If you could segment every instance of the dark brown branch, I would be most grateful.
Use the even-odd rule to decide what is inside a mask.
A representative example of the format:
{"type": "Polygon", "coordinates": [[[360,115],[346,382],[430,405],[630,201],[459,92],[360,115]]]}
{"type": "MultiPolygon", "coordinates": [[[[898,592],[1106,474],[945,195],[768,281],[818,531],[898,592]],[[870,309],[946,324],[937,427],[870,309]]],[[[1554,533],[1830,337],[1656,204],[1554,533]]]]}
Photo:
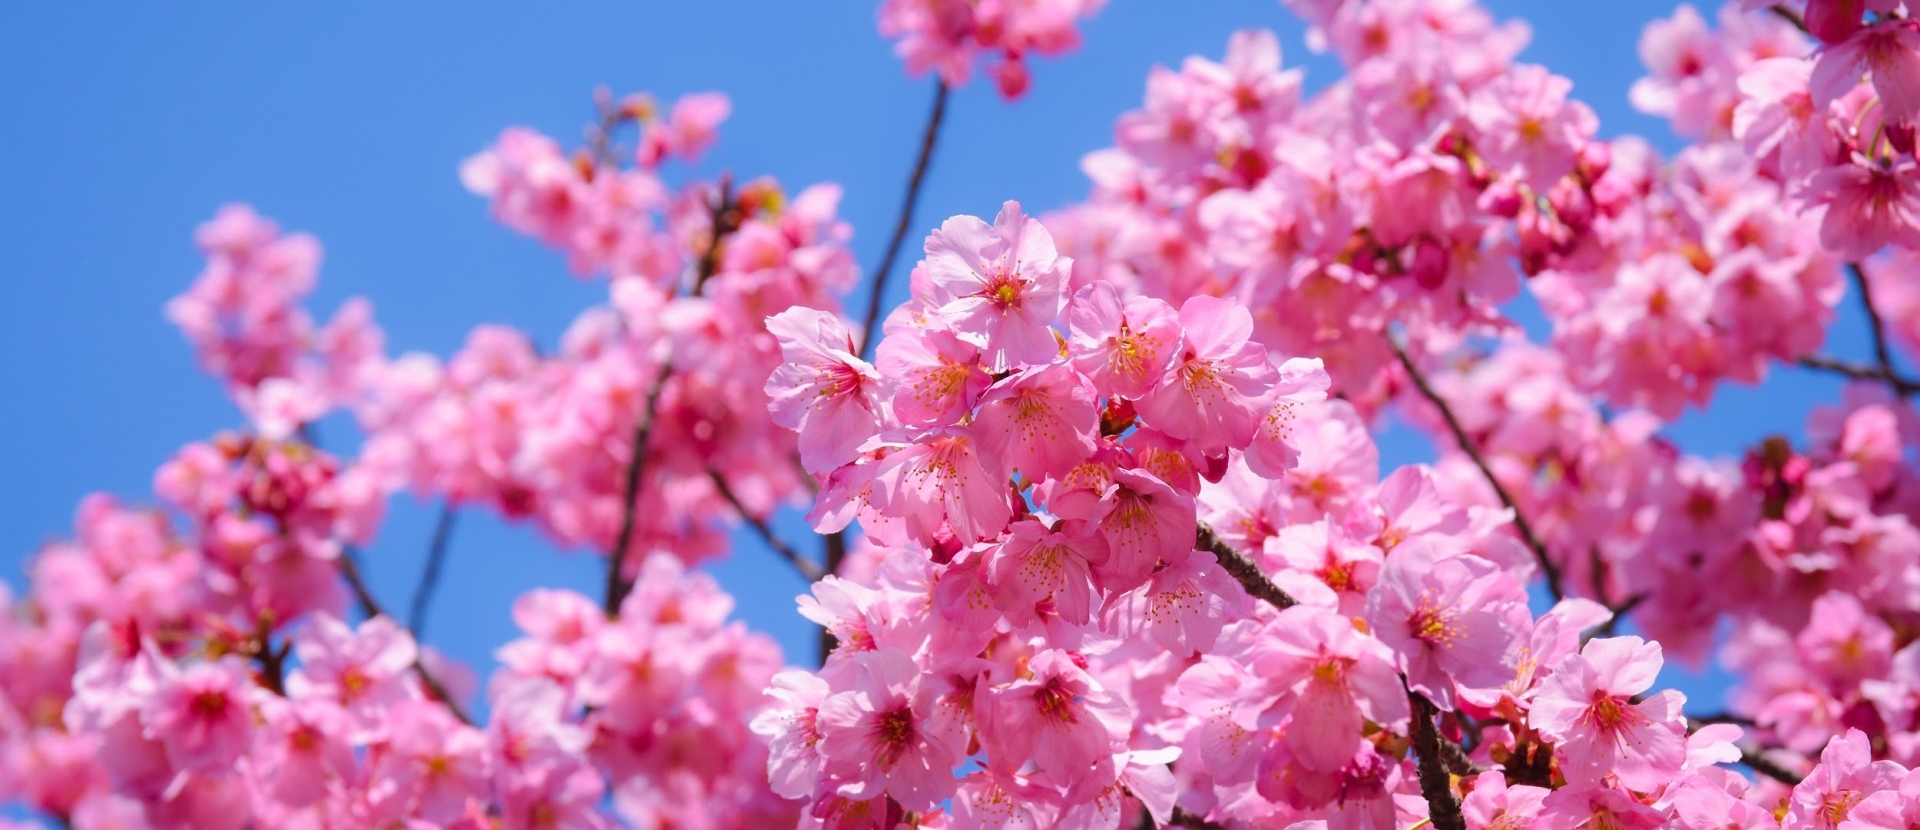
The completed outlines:
{"type": "Polygon", "coordinates": [[[264,625],[257,640],[254,658],[258,663],[263,683],[268,690],[280,697],[285,697],[287,693],[285,686],[285,666],[291,645],[290,641],[283,641],[277,648],[272,644],[264,625]]]}
{"type": "Polygon", "coordinates": [[[1896,373],[1882,318],[1878,311],[1874,300],[1870,283],[1861,264],[1857,262],[1848,262],[1846,267],[1859,292],[1863,309],[1869,323],[1873,344],[1876,363],[1879,369],[1891,378],[1896,373]]]}
{"type": "Polygon", "coordinates": [[[1628,614],[1649,598],[1650,593],[1640,593],[1632,596],[1618,605],[1609,608],[1613,615],[1608,620],[1595,628],[1582,637],[1583,643],[1596,637],[1611,637],[1615,635],[1620,624],[1628,614]]]}
{"type": "MultiPolygon", "coordinates": [[[[824,564],[822,570],[825,575],[836,574],[844,561],[848,551],[845,529],[826,535],[824,542],[824,564]]],[[[819,646],[818,657],[820,665],[824,666],[826,659],[838,645],[837,639],[828,627],[820,626],[818,640],[819,646]]]]}
{"type": "Polygon", "coordinates": [[[408,626],[417,639],[422,638],[428,606],[437,586],[457,513],[455,506],[449,501],[443,501],[430,541],[427,558],[422,575],[411,598],[408,617],[408,626]]]}
{"type": "Polygon", "coordinates": [[[710,206],[710,237],[709,242],[698,263],[695,283],[691,292],[695,297],[703,295],[705,285],[718,271],[722,240],[736,231],[742,218],[733,194],[730,174],[723,173],[719,182],[720,193],[718,201],[710,206]]]}
{"type": "Polygon", "coordinates": [[[1805,368],[1841,375],[1852,379],[1887,383],[1900,397],[1910,397],[1920,392],[1920,382],[1886,370],[1819,355],[1807,355],[1798,359],[1797,364],[1805,368]]]}
{"type": "Polygon", "coordinates": [[[1549,555],[1547,548],[1521,510],[1513,497],[1499,480],[1448,404],[1431,386],[1399,342],[1388,336],[1387,342],[1417,390],[1427,401],[1438,409],[1456,443],[1480,471],[1501,502],[1513,514],[1512,522],[1521,539],[1533,553],[1546,579],[1549,592],[1556,602],[1564,597],[1560,572],[1549,555]]]}
{"type": "MultiPolygon", "coordinates": [[[[347,582],[364,616],[369,617],[388,616],[366,584],[355,561],[348,552],[343,551],[337,558],[338,569],[347,582]]],[[[472,725],[472,720],[441,681],[427,668],[421,658],[416,656],[412,667],[424,686],[464,724],[472,725]]]]}
{"type": "Polygon", "coordinates": [[[1186,811],[1176,806],[1171,814],[1168,826],[1187,828],[1191,830],[1226,830],[1224,825],[1206,820],[1205,818],[1186,811]]]}
{"type": "Polygon", "coordinates": [[[1441,736],[1439,740],[1440,759],[1444,768],[1452,775],[1464,778],[1476,775],[1485,770],[1475,763],[1466,751],[1458,744],[1441,736]]]}
{"type": "Polygon", "coordinates": [[[1801,15],[1789,7],[1782,5],[1772,5],[1768,10],[1777,17],[1786,21],[1803,33],[1810,34],[1810,30],[1801,15]]]}
{"type": "Polygon", "coordinates": [[[890,273],[910,228],[924,178],[929,167],[943,120],[949,89],[944,81],[937,81],[933,107],[925,127],[918,157],[909,179],[906,193],[887,247],[876,271],[860,336],[860,347],[856,351],[857,355],[865,356],[878,339],[874,335],[890,273]]]}
{"type": "Polygon", "coordinates": [[[768,548],[788,561],[803,578],[810,582],[818,581],[823,575],[820,567],[796,551],[779,538],[765,520],[753,514],[743,505],[719,472],[709,466],[708,473],[717,491],[751,528],[755,530],[768,548]]]}
{"type": "MultiPolygon", "coordinates": [[[[651,433],[655,425],[661,395],[673,371],[673,361],[670,353],[663,361],[650,388],[642,411],[636,421],[629,461],[623,479],[622,517],[610,558],[603,598],[603,610],[610,617],[617,616],[621,604],[632,589],[632,582],[626,578],[625,568],[637,522],[638,499],[650,450],[651,433]]],[[[707,247],[697,262],[693,294],[700,297],[706,284],[718,271],[721,246],[724,237],[737,230],[741,217],[733,196],[730,177],[723,174],[720,181],[720,198],[710,207],[711,233],[707,247]]]]}
{"type": "MultiPolygon", "coordinates": [[[[1804,775],[1795,772],[1766,757],[1761,749],[1745,743],[1736,743],[1735,747],[1740,752],[1742,764],[1759,773],[1789,786],[1796,786],[1804,779],[1804,775]]],[[[1698,718],[1688,717],[1686,725],[1690,734],[1711,722],[1698,718]]]]}
{"type": "Polygon", "coordinates": [[[636,424],[629,462],[626,468],[623,483],[623,507],[621,521],[610,556],[603,599],[603,610],[610,617],[617,616],[622,602],[633,587],[624,572],[637,521],[637,502],[650,448],[651,433],[656,419],[660,397],[672,370],[671,357],[661,363],[636,424]]]}
{"type": "Polygon", "coordinates": [[[1407,693],[1412,710],[1413,719],[1411,733],[1413,748],[1417,756],[1417,773],[1422,795],[1428,803],[1431,826],[1437,830],[1467,830],[1459,802],[1454,795],[1441,740],[1433,720],[1436,714],[1434,706],[1422,696],[1409,689],[1407,693]]]}
{"type": "Polygon", "coordinates": [[[1284,610],[1298,604],[1296,600],[1276,585],[1249,559],[1235,550],[1217,535],[1210,526],[1201,521],[1196,528],[1196,550],[1202,550],[1212,553],[1223,569],[1244,587],[1249,595],[1270,605],[1277,610],[1284,610]]]}

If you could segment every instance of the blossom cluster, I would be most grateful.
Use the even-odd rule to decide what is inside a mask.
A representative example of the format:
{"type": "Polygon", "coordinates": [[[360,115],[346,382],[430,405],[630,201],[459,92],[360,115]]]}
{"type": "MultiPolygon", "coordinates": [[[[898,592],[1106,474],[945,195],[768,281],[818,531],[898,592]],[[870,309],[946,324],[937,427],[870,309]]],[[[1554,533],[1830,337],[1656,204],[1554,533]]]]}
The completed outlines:
{"type": "MultiPolygon", "coordinates": [[[[1271,32],[1235,33],[1224,57],[1153,70],[1142,108],[1118,118],[1114,147],[1087,156],[1091,198],[1040,220],[1008,201],[993,220],[955,215],[927,236],[906,303],[868,332],[839,311],[858,279],[836,186],[674,177],[713,145],[731,107],[725,95],[599,97],[600,119],[579,149],[515,127],[459,170],[501,223],[548,246],[608,292],[549,347],[508,326],[480,326],[454,355],[391,354],[366,300],[351,299],[324,325],[302,307],[317,278],[319,243],[233,205],[198,230],[208,267],[166,310],[250,425],[183,448],[154,475],[155,510],[96,495],[82,502],[73,539],[41,550],[20,597],[0,586],[0,802],[21,802],[77,830],[262,827],[931,829],[1185,827],[1895,830],[1920,825],[1920,423],[1892,346],[1920,351],[1920,186],[1914,177],[1920,29],[1898,0],[1743,3],[1708,19],[1686,6],[1647,28],[1633,102],[1694,142],[1665,160],[1638,138],[1607,139],[1566,78],[1516,60],[1528,33],[1465,0],[1286,0],[1348,73],[1309,97],[1271,32]],[[511,608],[519,629],[485,687],[384,613],[358,574],[391,496],[402,491],[535,524],[554,542],[610,555],[606,597],[532,587],[511,608]],[[733,600],[695,566],[721,554],[742,519],[778,549],[768,515],[802,502],[827,555],[798,606],[831,645],[818,669],[787,668],[772,641],[728,620],[733,600]],[[1663,430],[1684,411],[1792,361],[1854,376],[1839,402],[1734,461],[1688,455],[1663,430]],[[1713,658],[1737,676],[1724,712],[1707,715],[1655,681],[1666,662],[1713,658]],[[1817,357],[1851,279],[1872,324],[1876,366],[1817,357]],[[1374,433],[1387,409],[1435,437],[1436,463],[1383,470],[1374,433]],[[358,447],[319,448],[316,423],[338,412],[359,429],[358,447]],[[1524,291],[1552,330],[1533,344],[1509,316],[1524,291]]],[[[911,70],[959,86],[982,61],[1008,99],[1028,88],[1028,57],[1070,50],[1099,0],[883,0],[879,23],[911,70]]]]}
{"type": "Polygon", "coordinates": [[[1029,54],[1058,55],[1078,47],[1080,40],[1077,22],[1097,11],[1107,0],[882,0],[878,13],[880,34],[897,40],[895,50],[913,75],[936,72],[943,84],[958,87],[971,79],[977,62],[994,61],[987,69],[1002,96],[1011,100],[1021,97],[1032,83],[1027,61],[1029,54]]]}

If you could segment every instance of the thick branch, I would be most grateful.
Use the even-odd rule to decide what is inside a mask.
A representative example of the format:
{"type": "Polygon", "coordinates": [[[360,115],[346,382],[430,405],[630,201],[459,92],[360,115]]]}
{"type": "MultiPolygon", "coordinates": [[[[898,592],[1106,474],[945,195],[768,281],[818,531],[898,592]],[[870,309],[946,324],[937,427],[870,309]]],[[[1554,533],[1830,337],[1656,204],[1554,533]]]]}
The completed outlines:
{"type": "Polygon", "coordinates": [[[1852,379],[1887,383],[1900,397],[1910,397],[1920,392],[1920,382],[1891,371],[1819,355],[1807,355],[1798,359],[1797,363],[1802,367],[1844,376],[1852,379]]]}
{"type": "Polygon", "coordinates": [[[1203,817],[1188,812],[1181,808],[1175,807],[1172,812],[1168,825],[1176,827],[1189,828],[1193,830],[1226,830],[1225,826],[1214,822],[1208,821],[1203,817]]]}
{"type": "Polygon", "coordinates": [[[819,566],[800,554],[779,538],[764,520],[750,512],[740,501],[719,472],[709,466],[708,473],[717,491],[751,528],[757,532],[765,545],[790,563],[801,576],[811,582],[817,581],[824,576],[819,566]]]}
{"type": "Polygon", "coordinates": [[[1476,445],[1468,435],[1451,408],[1431,386],[1399,342],[1388,336],[1387,342],[1416,388],[1425,399],[1439,410],[1456,443],[1480,471],[1501,502],[1513,514],[1513,525],[1523,541],[1533,553],[1546,579],[1551,596],[1556,602],[1564,597],[1560,572],[1549,555],[1546,546],[1529,522],[1513,497],[1495,475],[1476,445]]]}
{"type": "Polygon", "coordinates": [[[417,639],[423,637],[427,608],[436,589],[457,513],[450,500],[443,503],[433,531],[423,572],[412,596],[409,608],[408,625],[417,639]]]}
{"type": "MultiPolygon", "coordinates": [[[[366,584],[353,558],[345,552],[336,558],[340,573],[346,580],[361,610],[366,617],[388,616],[366,584]]],[[[472,725],[471,719],[442,682],[430,672],[421,659],[417,656],[412,665],[413,670],[430,692],[464,724],[472,725]]]]}
{"type": "Polygon", "coordinates": [[[1197,524],[1196,549],[1212,553],[1223,569],[1244,587],[1249,595],[1270,605],[1277,610],[1284,610],[1298,604],[1296,600],[1268,579],[1253,562],[1219,538],[1209,525],[1202,522],[1197,524]]]}
{"type": "Polygon", "coordinates": [[[933,106],[924,131],[918,157],[909,179],[906,193],[887,247],[876,271],[860,336],[860,347],[855,353],[864,356],[876,341],[874,334],[891,270],[898,256],[910,227],[925,175],[928,170],[944,115],[949,89],[944,81],[936,81],[936,91],[933,106]]]}
{"type": "MultiPolygon", "coordinates": [[[[845,529],[826,535],[824,541],[824,559],[823,574],[828,575],[836,574],[844,561],[848,551],[845,529]]],[[[818,656],[819,664],[824,666],[826,659],[838,645],[838,640],[826,626],[820,626],[818,634],[818,656]]]]}
{"type": "Polygon", "coordinates": [[[1458,801],[1454,795],[1442,748],[1442,742],[1433,721],[1436,713],[1434,706],[1423,697],[1409,689],[1407,693],[1412,707],[1413,721],[1411,731],[1413,748],[1417,756],[1417,770],[1421,793],[1428,803],[1430,820],[1435,830],[1466,830],[1466,824],[1458,801]]]}
{"type": "Polygon", "coordinates": [[[276,648],[264,631],[258,636],[257,651],[253,656],[258,663],[265,687],[276,695],[282,697],[287,695],[285,684],[285,666],[291,645],[289,641],[284,641],[276,648]]]}

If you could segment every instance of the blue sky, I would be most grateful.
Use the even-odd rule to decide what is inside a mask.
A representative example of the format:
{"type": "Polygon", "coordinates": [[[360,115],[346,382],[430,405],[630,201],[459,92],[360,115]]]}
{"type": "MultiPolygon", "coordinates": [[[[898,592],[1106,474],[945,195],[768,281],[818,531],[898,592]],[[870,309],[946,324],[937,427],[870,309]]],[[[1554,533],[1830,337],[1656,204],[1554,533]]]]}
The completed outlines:
{"type": "MultiPolygon", "coordinates": [[[[908,78],[874,29],[872,3],[741,0],[723,3],[233,5],[195,2],[94,7],[35,3],[11,9],[0,44],[0,259],[7,271],[0,326],[0,578],[19,586],[24,562],[43,543],[67,534],[78,499],[96,489],[144,503],[155,467],[184,444],[239,424],[238,416],[160,310],[201,268],[190,233],[223,202],[248,201],[286,227],[318,235],[327,254],[312,309],[324,317],[349,295],[372,297],[391,349],[450,353],[476,323],[510,323],[548,344],[605,288],[575,281],[557,255],[489,220],[484,202],[460,188],[455,167],[509,125],[526,124],[570,142],[590,116],[594,85],[672,96],[712,89],[731,95],[735,110],[701,172],[776,176],[792,190],[820,180],[841,182],[860,260],[871,265],[885,241],[930,98],[931,80],[908,78]]],[[[1139,103],[1148,67],[1198,53],[1217,57],[1235,28],[1277,29],[1290,66],[1306,66],[1312,88],[1337,76],[1337,66],[1304,50],[1301,25],[1272,0],[1117,0],[1086,25],[1082,52],[1036,64],[1031,95],[1007,105],[982,82],[956,93],[917,225],[957,213],[990,214],[1006,198],[1039,212],[1085,196],[1079,157],[1110,142],[1114,117],[1139,103]]],[[[431,643],[487,672],[492,649],[513,636],[509,602],[533,584],[596,590],[603,559],[583,552],[557,553],[533,531],[471,511],[463,514],[428,628],[431,643]]],[[[1499,16],[1529,15],[1536,37],[1524,57],[1567,75],[1601,117],[1604,134],[1642,133],[1669,150],[1678,145],[1662,124],[1627,107],[1626,89],[1641,72],[1634,48],[1644,21],[1671,11],[1671,2],[1548,3],[1490,2],[1499,16]]],[[[1687,417],[1671,431],[1691,451],[1726,456],[1770,432],[1798,433],[1809,403],[1835,398],[1838,384],[1792,372],[1761,390],[1725,390],[1713,415],[1687,417]]],[[[752,626],[775,634],[794,662],[810,662],[813,634],[792,609],[803,584],[773,557],[751,546],[715,568],[752,626]]],[[[402,495],[366,561],[374,587],[390,607],[403,608],[425,552],[435,509],[402,495]]],[[[1849,297],[1831,351],[1865,356],[1864,326],[1849,297]]],[[[1423,442],[1403,430],[1382,438],[1389,464],[1428,458],[1423,442]]],[[[1711,695],[1711,679],[1686,685],[1711,695]]]]}

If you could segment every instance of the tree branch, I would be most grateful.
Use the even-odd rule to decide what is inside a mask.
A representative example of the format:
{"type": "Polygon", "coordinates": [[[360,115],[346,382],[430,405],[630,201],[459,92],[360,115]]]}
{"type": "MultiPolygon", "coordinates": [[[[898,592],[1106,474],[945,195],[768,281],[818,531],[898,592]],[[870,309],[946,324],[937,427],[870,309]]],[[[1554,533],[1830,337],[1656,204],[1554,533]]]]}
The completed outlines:
{"type": "Polygon", "coordinates": [[[650,437],[656,418],[661,394],[672,371],[672,362],[670,354],[662,363],[646,399],[643,410],[637,419],[630,455],[623,482],[623,508],[621,521],[610,557],[603,600],[603,610],[610,617],[617,616],[620,606],[633,586],[623,573],[637,520],[637,501],[650,447],[650,437]]]}
{"type": "Polygon", "coordinates": [[[1298,604],[1296,600],[1276,585],[1250,560],[1219,538],[1212,528],[1203,522],[1199,522],[1196,529],[1196,549],[1212,553],[1222,568],[1240,584],[1251,596],[1268,604],[1278,610],[1284,610],[1298,604]]]}
{"type": "Polygon", "coordinates": [[[741,517],[743,521],[756,531],[771,550],[789,562],[801,576],[811,583],[823,578],[822,569],[776,536],[771,527],[762,519],[754,515],[743,505],[718,471],[709,466],[707,471],[717,491],[741,517]]]}
{"type": "Polygon", "coordinates": [[[1802,16],[1791,8],[1784,5],[1773,5],[1767,10],[1776,16],[1788,22],[1804,34],[1811,34],[1802,16]]]}
{"type": "Polygon", "coordinates": [[[1796,362],[1801,367],[1844,376],[1853,379],[1886,383],[1901,397],[1911,397],[1920,392],[1920,382],[1890,371],[1819,355],[1807,355],[1799,358],[1796,362]]]}
{"type": "Polygon", "coordinates": [[[1443,753],[1441,740],[1433,721],[1436,714],[1434,706],[1422,696],[1408,689],[1407,694],[1412,707],[1413,723],[1410,731],[1414,750],[1417,756],[1417,770],[1421,793],[1428,803],[1431,823],[1435,830],[1466,830],[1466,823],[1458,800],[1454,797],[1451,780],[1443,753]]]}
{"type": "Polygon", "coordinates": [[[933,107],[926,124],[917,161],[910,175],[906,193],[890,240],[876,271],[860,336],[861,340],[855,355],[865,356],[875,343],[874,333],[890,273],[911,225],[923,181],[932,157],[943,120],[949,89],[945,82],[937,80],[933,107]]]}
{"type": "MultiPolygon", "coordinates": [[[[637,520],[637,503],[650,450],[651,433],[655,425],[661,395],[673,371],[673,359],[670,352],[662,363],[645,401],[643,411],[637,419],[630,456],[623,480],[622,518],[610,557],[603,599],[603,610],[609,617],[618,616],[620,605],[633,587],[624,572],[637,520]]],[[[722,174],[719,201],[710,206],[711,232],[707,247],[698,260],[692,294],[700,297],[706,284],[718,271],[721,245],[724,237],[737,230],[741,218],[733,197],[730,176],[722,174]]]]}
{"type": "Polygon", "coordinates": [[[1860,262],[1848,262],[1846,267],[1859,292],[1863,308],[1869,323],[1876,362],[1879,369],[1889,377],[1893,377],[1896,373],[1882,318],[1878,311],[1873,297],[1871,285],[1860,262]]]}
{"type": "Polygon", "coordinates": [[[1416,388],[1426,400],[1439,410],[1456,443],[1480,471],[1503,505],[1512,512],[1514,526],[1523,541],[1533,553],[1546,578],[1549,591],[1555,602],[1564,597],[1560,571],[1550,557],[1546,547],[1524,515],[1514,498],[1497,478],[1475,444],[1468,435],[1451,408],[1431,386],[1399,342],[1391,337],[1386,337],[1388,344],[1416,388]]]}
{"type": "MultiPolygon", "coordinates": [[[[1804,779],[1804,775],[1794,772],[1766,757],[1760,748],[1744,743],[1736,743],[1735,747],[1741,754],[1741,763],[1758,773],[1790,786],[1798,785],[1804,779]]],[[[1736,722],[1734,721],[1709,721],[1701,718],[1689,717],[1686,722],[1689,735],[1712,722],[1736,722]]]]}
{"type": "MultiPolygon", "coordinates": [[[[824,541],[824,556],[823,575],[835,575],[844,561],[848,551],[845,529],[826,535],[824,541]]],[[[818,655],[819,665],[824,666],[827,658],[837,647],[838,640],[827,626],[820,626],[818,632],[818,655]]]]}
{"type": "MultiPolygon", "coordinates": [[[[344,551],[336,559],[340,573],[346,580],[364,616],[369,617],[388,616],[366,584],[353,558],[344,551]]],[[[431,673],[420,657],[416,656],[412,668],[425,686],[462,724],[473,725],[472,720],[441,681],[431,673]]]]}
{"type": "Polygon", "coordinates": [[[457,513],[451,500],[445,500],[442,505],[430,540],[428,554],[422,575],[411,598],[408,617],[408,626],[416,638],[422,638],[429,602],[436,589],[457,513]]]}
{"type": "Polygon", "coordinates": [[[1173,810],[1169,821],[1168,826],[1187,828],[1191,830],[1226,830],[1225,825],[1208,821],[1204,817],[1196,815],[1176,806],[1173,810]]]}

